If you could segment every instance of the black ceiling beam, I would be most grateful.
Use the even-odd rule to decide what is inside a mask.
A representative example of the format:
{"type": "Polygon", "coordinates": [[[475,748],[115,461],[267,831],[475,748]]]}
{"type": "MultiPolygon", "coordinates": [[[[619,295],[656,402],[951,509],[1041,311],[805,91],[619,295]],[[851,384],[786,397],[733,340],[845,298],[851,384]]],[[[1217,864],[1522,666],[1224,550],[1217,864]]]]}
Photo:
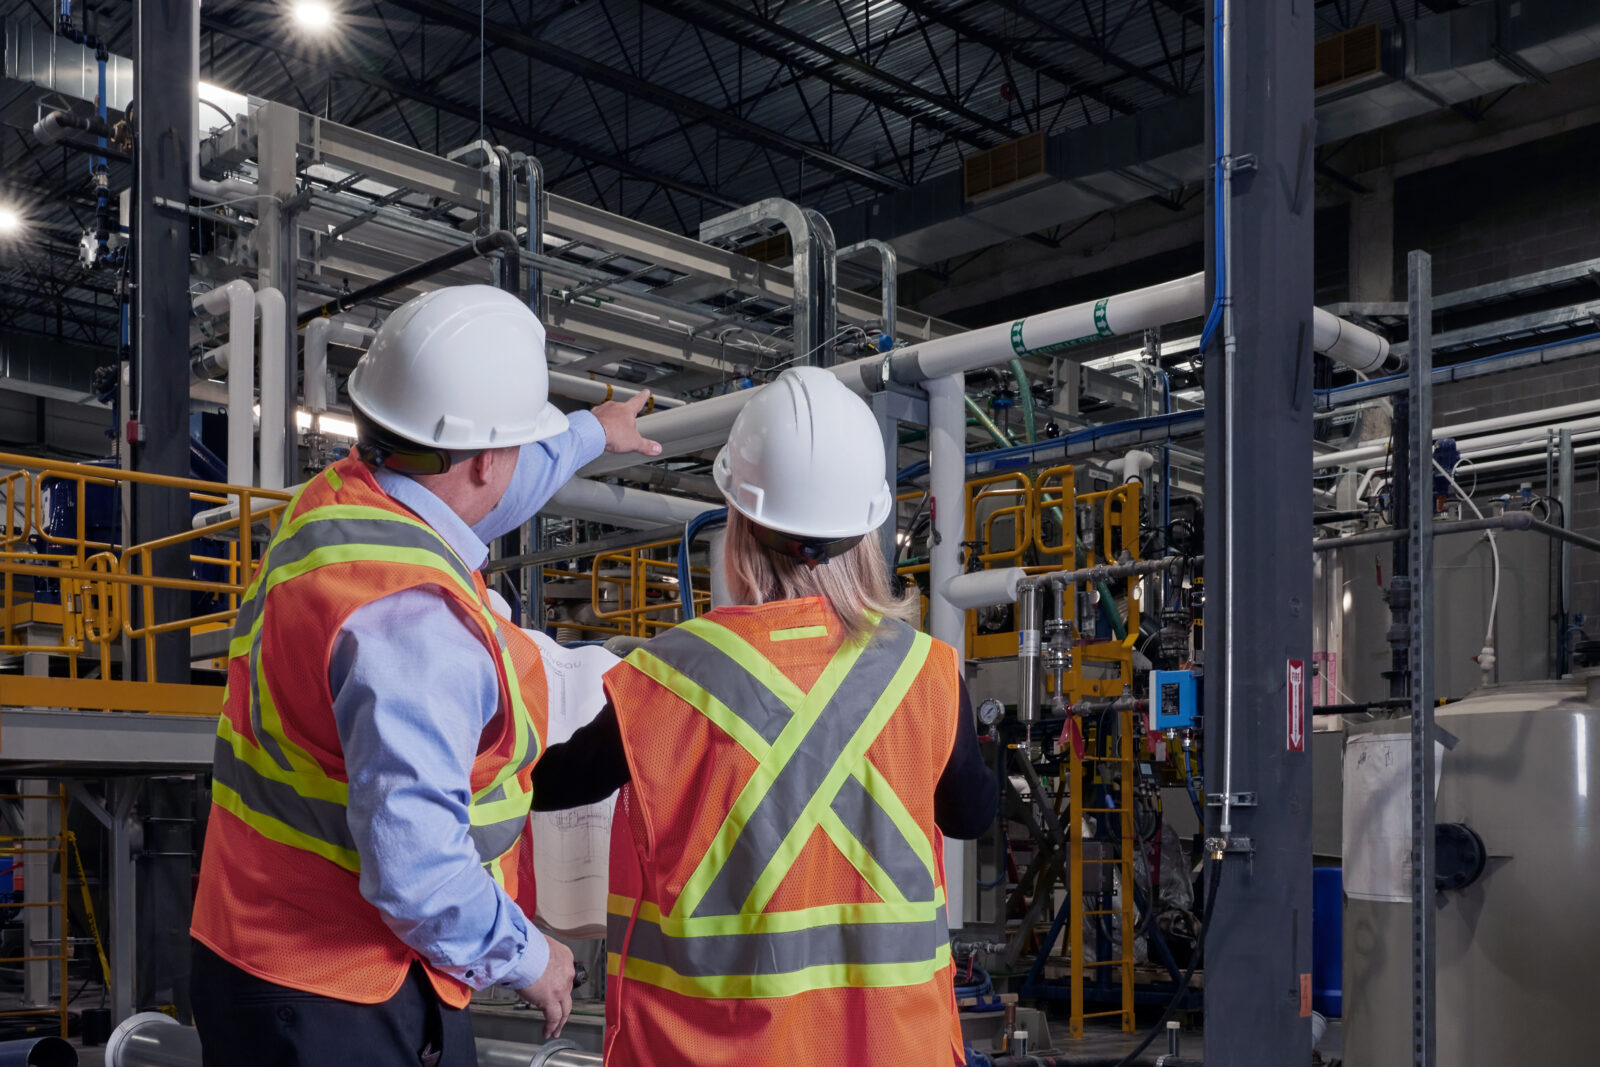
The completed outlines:
{"type": "MultiPolygon", "coordinates": [[[[479,117],[478,106],[450,98],[411,81],[390,78],[371,70],[306,55],[252,29],[236,25],[214,14],[202,14],[202,28],[272,51],[323,72],[388,92],[476,123],[479,117]]],[[[637,164],[617,155],[550,131],[537,129],[512,117],[487,109],[482,113],[485,124],[507,133],[526,138],[531,144],[546,145],[578,158],[586,159],[638,180],[654,183],[697,198],[729,208],[742,206],[742,202],[731,199],[713,190],[637,164]]]]}
{"type": "Polygon", "coordinates": [[[503,23],[481,21],[475,13],[442,0],[386,0],[394,5],[477,38],[480,31],[500,48],[511,49],[537,62],[603,85],[650,104],[714,125],[737,137],[848,176],[860,183],[882,192],[897,191],[906,187],[905,183],[878,173],[869,167],[775,131],[731,113],[715,105],[672,90],[623,71],[607,63],[568,51],[503,23]]]}
{"type": "Polygon", "coordinates": [[[901,103],[901,97],[908,97],[1006,139],[1015,139],[1019,134],[1006,124],[875,67],[872,63],[832,48],[759,13],[748,6],[723,0],[703,0],[698,4],[677,0],[642,0],[646,4],[730,40],[741,47],[785,63],[858,96],[919,121],[977,147],[990,147],[942,116],[901,103]],[[742,32],[720,20],[707,18],[698,8],[707,6],[726,16],[742,21],[827,59],[828,65],[809,62],[759,37],[742,32]],[[856,75],[890,86],[896,92],[885,93],[833,73],[831,66],[842,67],[856,75]]]}
{"type": "Polygon", "coordinates": [[[1174,97],[1186,95],[1179,87],[1152,72],[1104,47],[1099,42],[1072,30],[1053,19],[1039,13],[1028,0],[997,0],[1000,5],[1074,46],[1131,77],[1144,82],[1174,97]]]}
{"type": "Polygon", "coordinates": [[[1197,26],[1202,25],[1204,21],[1203,14],[1204,2],[1197,3],[1192,0],[1155,0],[1159,5],[1197,26]]]}
{"type": "Polygon", "coordinates": [[[1008,56],[1030,68],[1048,76],[1071,91],[1096,101],[1116,112],[1134,114],[1139,109],[1102,88],[1088,84],[1086,80],[1060,66],[1042,54],[996,37],[981,25],[954,10],[949,10],[927,0],[901,0],[901,5],[929,20],[946,26],[1002,56],[1008,56]]]}

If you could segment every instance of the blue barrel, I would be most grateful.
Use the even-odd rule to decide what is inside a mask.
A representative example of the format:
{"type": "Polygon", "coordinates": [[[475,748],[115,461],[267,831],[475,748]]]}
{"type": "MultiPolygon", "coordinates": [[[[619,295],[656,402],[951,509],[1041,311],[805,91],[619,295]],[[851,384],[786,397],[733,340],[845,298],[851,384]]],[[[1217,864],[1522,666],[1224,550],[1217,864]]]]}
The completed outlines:
{"type": "Polygon", "coordinates": [[[1343,912],[1342,867],[1318,867],[1313,870],[1313,940],[1312,985],[1314,1009],[1327,1017],[1342,1016],[1342,926],[1343,912]]]}

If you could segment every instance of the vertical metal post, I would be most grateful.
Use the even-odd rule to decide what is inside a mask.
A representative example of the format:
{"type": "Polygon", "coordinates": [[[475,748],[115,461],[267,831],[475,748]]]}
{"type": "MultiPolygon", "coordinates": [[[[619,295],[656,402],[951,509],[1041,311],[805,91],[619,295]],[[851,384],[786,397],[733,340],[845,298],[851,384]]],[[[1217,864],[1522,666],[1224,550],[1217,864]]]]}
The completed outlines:
{"type": "MultiPolygon", "coordinates": [[[[966,433],[963,378],[959,374],[926,381],[930,462],[930,510],[933,534],[930,550],[928,631],[932,637],[950,644],[964,657],[966,613],[950,602],[944,591],[947,583],[960,573],[965,520],[966,433]]],[[[946,839],[944,851],[948,912],[952,929],[964,924],[968,906],[966,879],[968,842],[946,839]]]]}
{"type": "MultiPolygon", "coordinates": [[[[1223,864],[1204,944],[1207,1067],[1305,1064],[1310,1051],[1311,893],[1311,762],[1309,748],[1292,728],[1298,698],[1309,723],[1308,670],[1311,661],[1312,563],[1304,536],[1312,521],[1312,495],[1304,464],[1313,447],[1312,226],[1315,201],[1313,88],[1304,75],[1312,56],[1314,16],[1311,0],[1212,0],[1228,8],[1223,55],[1211,54],[1225,75],[1225,143],[1232,204],[1211,202],[1210,219],[1222,208],[1231,311],[1205,355],[1206,435],[1206,765],[1208,802],[1217,814],[1209,846],[1223,864]]],[[[1220,288],[1213,268],[1209,287],[1220,288]]]]}
{"type": "Polygon", "coordinates": [[[111,1005],[114,1023],[119,1023],[133,1014],[135,1004],[136,882],[132,838],[132,811],[140,779],[112,779],[107,786],[107,808],[110,817],[108,839],[110,930],[110,960],[112,971],[111,1005]]]}
{"type": "MultiPolygon", "coordinates": [[[[127,415],[139,425],[143,442],[131,445],[136,472],[187,478],[190,466],[188,337],[190,302],[187,294],[190,235],[188,169],[192,139],[192,83],[173,73],[188,70],[198,4],[138,0],[135,17],[137,130],[134,246],[135,300],[135,405],[127,415]]],[[[138,485],[133,490],[133,542],[143,543],[171,535],[189,526],[188,494],[165,487],[138,485]]],[[[160,681],[188,683],[188,634],[180,632],[146,641],[156,641],[156,670],[160,681]]],[[[142,625],[179,618],[187,611],[189,592],[158,589],[153,599],[158,620],[140,619],[142,625]]],[[[181,546],[155,552],[151,569],[160,577],[188,577],[188,548],[181,546]]],[[[131,666],[143,675],[144,657],[136,655],[131,666]]]]}
{"type": "MultiPolygon", "coordinates": [[[[885,455],[885,470],[892,490],[898,491],[896,480],[899,452],[899,420],[895,412],[891,394],[885,390],[872,395],[871,401],[873,412],[878,422],[885,455]]],[[[897,537],[899,530],[898,506],[892,511],[890,521],[884,523],[879,532],[880,546],[892,578],[899,547],[897,537]]]]}
{"type": "Polygon", "coordinates": [[[1412,1067],[1433,1067],[1436,1052],[1435,1011],[1434,801],[1435,773],[1434,755],[1433,538],[1434,507],[1432,469],[1432,294],[1431,257],[1416,249],[1408,255],[1410,350],[1409,395],[1411,423],[1407,446],[1412,476],[1409,531],[1412,602],[1410,614],[1411,660],[1411,793],[1412,1067]]]}
{"type": "MultiPolygon", "coordinates": [[[[1555,545],[1559,555],[1558,602],[1556,614],[1558,633],[1556,648],[1559,656],[1558,675],[1568,670],[1567,641],[1570,607],[1571,567],[1571,546],[1563,540],[1555,545]]],[[[1558,450],[1557,497],[1561,511],[1560,524],[1565,530],[1573,527],[1572,517],[1574,486],[1574,456],[1572,431],[1566,427],[1559,431],[1558,450]]]]}
{"type": "Polygon", "coordinates": [[[28,906],[22,910],[22,950],[18,955],[31,958],[22,965],[24,981],[23,998],[28,1005],[42,1005],[49,1000],[51,992],[51,968],[48,960],[42,957],[42,947],[49,943],[51,914],[55,909],[44,906],[51,898],[50,858],[43,848],[52,831],[52,805],[45,797],[51,784],[44,779],[29,779],[18,782],[23,814],[22,848],[23,852],[24,902],[28,906]]]}

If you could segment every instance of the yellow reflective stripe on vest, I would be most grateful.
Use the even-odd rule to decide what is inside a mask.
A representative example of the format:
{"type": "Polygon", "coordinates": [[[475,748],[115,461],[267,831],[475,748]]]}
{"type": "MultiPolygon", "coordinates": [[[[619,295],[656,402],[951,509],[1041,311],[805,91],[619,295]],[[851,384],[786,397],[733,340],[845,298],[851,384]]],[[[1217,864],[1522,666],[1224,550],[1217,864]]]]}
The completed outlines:
{"type": "MultiPolygon", "coordinates": [[[[670,937],[687,939],[706,936],[777,933],[812,929],[831,925],[867,923],[909,923],[927,921],[947,904],[943,887],[936,887],[932,900],[912,902],[861,902],[815,906],[801,909],[720,916],[687,917],[662,914],[656,904],[646,901],[638,905],[640,918],[659,927],[670,937]]],[[[619,894],[608,894],[607,909],[609,915],[632,916],[635,900],[619,894]]]]}
{"type": "MultiPolygon", "coordinates": [[[[907,696],[931,651],[932,640],[899,623],[880,625],[872,641],[842,645],[810,690],[796,699],[773,681],[781,672],[725,628],[696,619],[633,653],[628,662],[697,708],[758,759],[758,765],[666,916],[653,904],[640,904],[624,965],[614,952],[607,966],[634,979],[696,997],[765,997],[843,986],[900,986],[928,981],[949,963],[948,926],[929,841],[865,755],[907,696]],[[819,826],[879,897],[880,901],[779,912],[763,911],[819,826]],[[770,743],[761,734],[771,728],[775,704],[782,726],[770,743]],[[767,708],[751,706],[752,685],[767,708]]],[[[614,896],[608,901],[608,944],[618,951],[633,911],[633,901],[614,896]]]]}
{"type": "Polygon", "coordinates": [[[267,594],[280,585],[329,564],[356,562],[385,563],[430,568],[477,605],[483,622],[495,638],[510,697],[513,743],[511,758],[477,796],[499,793],[494,802],[469,804],[470,833],[482,861],[489,865],[513,847],[529,810],[528,790],[515,777],[538,757],[539,750],[509,652],[495,616],[478,593],[470,570],[430,526],[388,509],[358,505],[329,504],[310,510],[279,527],[241,608],[229,655],[248,658],[251,721],[257,745],[235,731],[225,715],[219,722],[219,751],[226,745],[224,779],[233,812],[269,838],[309,849],[355,871],[360,869],[351,843],[315,806],[321,802],[347,804],[348,786],[329,777],[305,750],[288,739],[264,674],[259,648],[267,594]],[[305,811],[293,811],[284,787],[301,797],[305,811]]]}
{"type": "MultiPolygon", "coordinates": [[[[848,643],[838,651],[820,676],[812,691],[820,699],[816,706],[803,705],[800,713],[793,717],[770,749],[766,752],[725,818],[706,853],[687,882],[673,909],[675,914],[701,914],[700,905],[727,867],[727,862],[740,838],[793,754],[800,746],[821,708],[835,693],[865,648],[864,642],[848,643]]],[[[747,910],[760,911],[760,906],[748,907],[748,898],[723,904],[722,910],[704,913],[729,914],[747,910]]]]}
{"type": "Polygon", "coordinates": [[[707,976],[682,975],[669,966],[630,957],[622,968],[618,953],[607,952],[607,974],[614,979],[620,974],[627,980],[643,982],[684,996],[715,999],[788,997],[811,991],[839,988],[896,988],[923,984],[941,978],[950,966],[951,950],[947,941],[938,946],[931,959],[910,963],[870,964],[844,964],[812,967],[802,971],[773,974],[707,976]]]}
{"type": "Polygon", "coordinates": [[[235,815],[267,839],[315,854],[349,871],[359,873],[360,869],[359,855],[352,850],[348,850],[306,834],[273,817],[254,811],[247,807],[232,788],[221,782],[213,781],[212,799],[214,803],[235,815]]]}

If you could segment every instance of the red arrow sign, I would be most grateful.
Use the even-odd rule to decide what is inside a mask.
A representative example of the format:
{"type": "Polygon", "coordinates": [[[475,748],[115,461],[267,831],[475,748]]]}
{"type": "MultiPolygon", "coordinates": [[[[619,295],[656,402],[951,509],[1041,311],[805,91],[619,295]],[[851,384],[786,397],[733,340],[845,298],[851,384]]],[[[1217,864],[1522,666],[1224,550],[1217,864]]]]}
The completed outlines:
{"type": "Polygon", "coordinates": [[[1303,660],[1288,660],[1287,665],[1287,747],[1289,751],[1304,752],[1306,730],[1305,673],[1303,660]]]}

